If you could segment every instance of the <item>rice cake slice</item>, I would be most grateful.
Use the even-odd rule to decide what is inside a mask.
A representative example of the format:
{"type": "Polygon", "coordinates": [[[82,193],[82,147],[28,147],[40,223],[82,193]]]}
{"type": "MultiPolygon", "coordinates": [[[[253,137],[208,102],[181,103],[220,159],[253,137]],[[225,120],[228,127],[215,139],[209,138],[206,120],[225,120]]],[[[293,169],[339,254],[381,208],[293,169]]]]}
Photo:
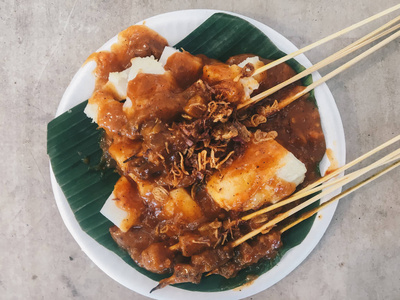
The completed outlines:
{"type": "Polygon", "coordinates": [[[304,164],[300,161],[290,152],[274,140],[269,140],[257,143],[251,142],[245,151],[244,155],[233,161],[233,163],[219,172],[215,172],[210,178],[207,183],[207,191],[214,201],[221,207],[227,210],[242,211],[246,211],[252,209],[256,209],[265,204],[273,204],[293,193],[298,185],[303,181],[307,170],[304,164]]]}

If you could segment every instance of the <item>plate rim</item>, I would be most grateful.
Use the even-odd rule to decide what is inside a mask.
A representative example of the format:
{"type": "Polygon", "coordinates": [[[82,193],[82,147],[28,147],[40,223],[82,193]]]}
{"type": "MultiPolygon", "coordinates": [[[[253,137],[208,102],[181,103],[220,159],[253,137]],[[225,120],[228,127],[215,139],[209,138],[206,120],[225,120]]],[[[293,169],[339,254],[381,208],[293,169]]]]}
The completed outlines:
{"type": "MultiPolygon", "coordinates": [[[[169,299],[173,297],[178,300],[190,296],[193,300],[200,299],[211,292],[189,291],[170,286],[149,295],[148,280],[155,286],[156,282],[135,270],[114,253],[99,244],[81,229],[72,212],[56,180],[50,164],[50,177],[57,206],[61,216],[67,228],[78,244],[85,253],[102,271],[121,284],[128,288],[145,296],[156,299],[169,299]],[[118,273],[128,272],[130,269],[137,273],[135,277],[136,283],[132,285],[132,281],[129,281],[118,273]],[[125,265],[116,273],[109,265],[120,265],[121,261],[125,265]]],[[[301,264],[319,242],[328,227],[338,204],[336,203],[319,212],[310,231],[301,244],[291,249],[283,256],[281,261],[274,268],[262,275],[252,284],[245,287],[232,290],[217,292],[219,299],[227,299],[248,297],[267,289],[285,277],[301,264]],[[262,284],[267,274],[275,276],[268,284],[262,284]],[[284,271],[280,270],[283,265],[284,271]]],[[[290,51],[298,50],[293,43],[267,25],[248,17],[239,14],[221,10],[201,9],[188,9],[175,11],[157,15],[136,23],[141,25],[144,21],[151,29],[152,22],[170,18],[183,17],[187,18],[202,17],[202,22],[208,17],[215,13],[224,13],[239,17],[249,22],[265,33],[265,29],[275,37],[267,36],[281,49],[282,45],[290,51]],[[277,36],[281,43],[276,43],[277,36]]],[[[326,84],[323,84],[314,90],[318,104],[318,99],[326,98],[332,106],[330,113],[339,127],[335,129],[339,140],[332,144],[333,149],[340,166],[344,164],[346,157],[344,131],[340,115],[334,99],[326,84]]],[[[75,86],[77,81],[82,80],[83,76],[95,67],[89,63],[80,68],[74,76],[63,95],[56,112],[57,116],[79,103],[87,99],[84,94],[82,99],[77,99],[78,103],[70,100],[76,96],[75,86]]],[[[307,68],[312,64],[303,54],[295,58],[307,68]]],[[[117,34],[96,51],[103,50],[116,40],[117,34]]],[[[319,79],[320,75],[316,72],[312,74],[314,81],[319,79]]],[[[337,190],[326,198],[332,197],[341,191],[337,190]]],[[[94,76],[92,84],[94,85],[94,76]]]]}

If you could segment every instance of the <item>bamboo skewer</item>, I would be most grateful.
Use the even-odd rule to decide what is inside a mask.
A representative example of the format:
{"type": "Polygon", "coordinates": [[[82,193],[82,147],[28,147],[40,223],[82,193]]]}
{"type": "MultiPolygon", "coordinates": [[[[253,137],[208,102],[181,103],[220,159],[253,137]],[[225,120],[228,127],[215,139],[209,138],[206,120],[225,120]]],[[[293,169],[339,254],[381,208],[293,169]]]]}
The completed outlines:
{"type": "MultiPolygon", "coordinates": [[[[312,73],[353,52],[396,30],[400,28],[400,24],[399,24],[383,32],[379,32],[373,35],[369,34],[357,41],[349,45],[345,48],[324,59],[316,64],[300,73],[281,83],[253,97],[246,102],[238,105],[238,110],[249,105],[257,102],[263,99],[294,82],[299,80],[304,77],[312,73]]],[[[400,16],[395,19],[400,21],[400,16]]],[[[392,20],[390,23],[395,20],[392,20]]]]}
{"type": "MultiPolygon", "coordinates": [[[[265,213],[271,211],[295,201],[315,193],[332,186],[341,186],[350,182],[356,178],[376,168],[388,163],[400,155],[400,149],[397,149],[374,163],[357,171],[351,173],[343,177],[327,183],[326,182],[332,177],[330,176],[323,177],[318,181],[325,180],[321,182],[326,183],[314,188],[305,188],[288,198],[277,203],[264,208],[243,217],[242,216],[242,220],[248,220],[265,213]]],[[[352,162],[345,166],[345,167],[353,163],[352,162]]],[[[345,169],[344,167],[341,169],[345,169]]]]}
{"type": "Polygon", "coordinates": [[[381,166],[385,164],[387,164],[398,158],[400,154],[400,149],[397,149],[383,158],[368,166],[354,172],[346,175],[336,180],[327,182],[324,184],[320,186],[311,189],[305,190],[307,191],[302,190],[298,192],[298,195],[303,197],[319,191],[332,185],[343,181],[347,181],[347,178],[350,178],[353,174],[358,177],[366,173],[371,170],[381,166]]]}
{"type": "Polygon", "coordinates": [[[308,86],[301,92],[292,99],[290,99],[285,103],[281,105],[284,107],[286,106],[295,100],[306,94],[321,84],[332,78],[343,71],[347,69],[356,63],[360,61],[377,50],[381,48],[400,36],[400,30],[389,37],[367,50],[363,53],[357,56],[351,60],[326,75],[315,82],[308,86]]]}
{"type": "Polygon", "coordinates": [[[342,51],[344,51],[351,47],[352,47],[353,44],[357,44],[356,45],[365,41],[379,34],[386,29],[392,26],[398,22],[400,21],[400,15],[392,20],[375,30],[363,37],[353,43],[342,49],[342,51]]]}
{"type": "Polygon", "coordinates": [[[305,52],[323,44],[342,35],[362,26],[377,19],[394,11],[400,9],[400,4],[398,4],[377,14],[370,17],[335,33],[328,36],[324,38],[305,47],[285,56],[266,65],[259,69],[254,73],[255,75],[267,70],[277,65],[297,56],[305,52]]]}
{"type": "MultiPolygon", "coordinates": [[[[327,206],[336,201],[337,201],[370,182],[374,180],[400,165],[400,161],[396,161],[398,162],[394,163],[383,170],[361,182],[353,187],[350,188],[336,196],[327,201],[323,203],[319,206],[305,213],[296,220],[293,222],[280,229],[281,234],[282,233],[293,227],[303,221],[309,218],[327,206]]],[[[400,157],[395,158],[399,160],[400,157]]]]}
{"type": "MultiPolygon", "coordinates": [[[[400,24],[397,25],[382,32],[381,28],[387,28],[387,24],[400,20],[399,16],[380,28],[344,48],[319,62],[311,67],[283,82],[251,98],[247,101],[238,105],[236,109],[241,109],[250,105],[258,102],[294,82],[324,67],[349,54],[386,35],[387,35],[400,28],[400,24]]],[[[400,36],[399,31],[364,52],[335,70],[308,86],[303,90],[290,98],[284,100],[279,103],[279,110],[306,94],[319,85],[330,79],[379,49],[398,37],[400,36]]]]}
{"type": "Polygon", "coordinates": [[[344,166],[339,168],[331,173],[321,178],[320,179],[304,188],[302,191],[306,191],[313,188],[326,181],[338,175],[344,171],[352,167],[358,163],[366,159],[380,151],[400,140],[400,135],[397,135],[397,136],[393,138],[379,146],[373,149],[352,161],[344,166]]]}
{"type": "MultiPolygon", "coordinates": [[[[273,219],[266,223],[260,227],[252,231],[231,243],[232,248],[237,246],[260,233],[264,232],[268,232],[273,226],[294,214],[306,207],[317,201],[322,197],[334,191],[338,187],[334,186],[314,197],[287,211],[279,215],[273,219]]],[[[347,195],[368,183],[369,182],[381,176],[387,172],[400,165],[400,161],[398,161],[389,167],[365,180],[335,197],[333,199],[337,200],[347,195]]],[[[339,183],[341,187],[343,185],[339,183]]]]}

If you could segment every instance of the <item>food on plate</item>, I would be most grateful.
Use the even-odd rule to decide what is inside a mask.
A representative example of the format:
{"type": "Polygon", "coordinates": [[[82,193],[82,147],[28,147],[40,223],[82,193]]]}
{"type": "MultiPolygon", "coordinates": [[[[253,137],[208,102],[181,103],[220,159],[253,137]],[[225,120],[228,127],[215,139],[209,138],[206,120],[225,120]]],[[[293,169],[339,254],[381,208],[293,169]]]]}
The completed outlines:
{"type": "Polygon", "coordinates": [[[121,177],[101,210],[102,214],[116,224],[110,230],[111,236],[120,247],[126,250],[139,266],[155,273],[173,275],[161,281],[158,287],[181,282],[199,283],[204,273],[218,274],[228,278],[234,277],[242,269],[263,259],[273,259],[282,244],[279,231],[273,229],[233,248],[231,243],[282,211],[278,209],[245,222],[240,218],[253,211],[284,199],[297,189],[319,179],[318,164],[325,152],[325,141],[316,104],[304,97],[279,111],[276,103],[305,88],[297,81],[253,106],[238,110],[237,106],[257,94],[293,76],[295,71],[284,63],[252,77],[255,69],[266,64],[267,60],[252,54],[236,55],[223,62],[201,55],[195,55],[169,47],[165,39],[144,25],[135,25],[121,32],[111,50],[92,54],[88,59],[96,62],[96,86],[84,112],[105,131],[102,143],[105,158],[115,165],[121,177]]]}

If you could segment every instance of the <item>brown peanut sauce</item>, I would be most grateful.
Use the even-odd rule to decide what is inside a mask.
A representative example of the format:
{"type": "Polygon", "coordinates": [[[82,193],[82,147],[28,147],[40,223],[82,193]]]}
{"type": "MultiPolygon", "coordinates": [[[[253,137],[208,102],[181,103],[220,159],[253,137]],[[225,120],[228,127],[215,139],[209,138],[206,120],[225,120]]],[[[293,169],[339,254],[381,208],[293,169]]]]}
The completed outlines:
{"type": "Polygon", "coordinates": [[[305,179],[301,186],[305,186],[317,180],[320,176],[318,165],[325,153],[325,140],[321,125],[318,109],[314,102],[305,97],[296,101],[268,119],[267,123],[261,125],[260,127],[266,130],[272,129],[278,132],[277,141],[296,156],[296,157],[306,165],[307,171],[305,179]]]}
{"type": "Polygon", "coordinates": [[[143,25],[138,25],[136,26],[132,26],[119,33],[118,38],[118,42],[111,46],[111,51],[102,51],[91,54],[88,58],[85,63],[94,60],[96,64],[95,74],[96,78],[96,90],[101,89],[108,80],[108,76],[110,72],[119,72],[131,66],[130,60],[134,57],[144,57],[153,55],[155,58],[159,59],[165,46],[168,45],[167,41],[156,32],[143,25]]]}
{"type": "MultiPolygon", "coordinates": [[[[107,84],[109,72],[119,72],[131,66],[131,58],[153,56],[159,59],[167,41],[146,26],[132,26],[121,33],[111,50],[92,54],[88,59],[97,62],[95,91],[88,103],[98,104],[98,125],[106,131],[104,149],[116,162],[122,179],[116,185],[116,195],[118,206],[128,211],[130,217],[126,225],[133,225],[129,232],[123,233],[115,226],[110,229],[111,235],[121,248],[126,249],[140,266],[156,273],[167,273],[173,270],[184,270],[194,275],[188,279],[196,283],[199,279],[195,270],[208,271],[217,270],[223,276],[233,276],[241,269],[263,258],[273,258],[281,244],[278,232],[255,239],[233,251],[223,254],[222,247],[226,240],[237,238],[258,226],[255,219],[248,224],[236,225],[242,213],[221,209],[206,192],[204,184],[210,174],[235,162],[246,150],[249,135],[260,129],[266,132],[277,131],[276,140],[306,165],[307,173],[303,186],[319,178],[318,164],[325,152],[325,142],[317,106],[305,96],[267,118],[267,122],[255,128],[247,128],[236,119],[235,105],[244,96],[244,90],[235,79],[241,75],[241,69],[237,65],[252,54],[235,55],[225,63],[210,59],[202,55],[194,56],[187,52],[177,53],[169,57],[163,74],[148,74],[140,73],[128,83],[127,97],[132,100],[132,107],[124,108],[124,101],[107,84]],[[180,188],[179,206],[172,202],[170,193],[180,188]],[[181,251],[178,255],[168,247],[180,242],[181,251]],[[192,210],[189,220],[182,207],[192,210]],[[201,265],[191,265],[190,256],[201,265]],[[155,187],[163,187],[157,194],[152,193],[155,187]],[[221,262],[229,262],[226,269],[221,268],[221,262]],[[211,270],[204,269],[204,265],[213,266],[211,270]],[[202,157],[203,148],[208,150],[202,157]],[[229,136],[234,131],[236,136],[229,136]]],[[[258,75],[259,87],[252,95],[262,92],[282,82],[295,75],[295,71],[284,63],[258,75]]],[[[251,113],[259,106],[270,105],[304,89],[300,82],[295,82],[247,110],[251,113]]],[[[264,64],[270,61],[261,59],[264,64]]]]}

